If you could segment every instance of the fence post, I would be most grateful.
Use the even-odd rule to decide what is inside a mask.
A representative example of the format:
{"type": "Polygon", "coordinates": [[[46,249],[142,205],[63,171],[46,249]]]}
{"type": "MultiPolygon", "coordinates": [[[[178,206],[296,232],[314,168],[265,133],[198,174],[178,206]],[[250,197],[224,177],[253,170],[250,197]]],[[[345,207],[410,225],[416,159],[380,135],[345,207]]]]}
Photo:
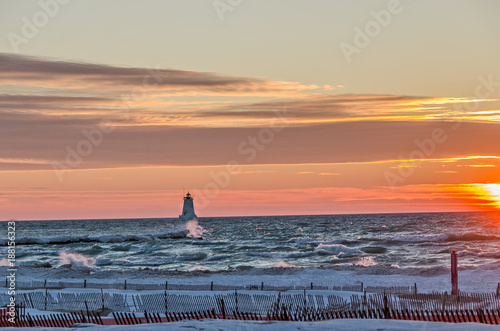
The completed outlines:
{"type": "Polygon", "coordinates": [[[221,307],[223,319],[227,318],[226,317],[225,312],[225,304],[223,298],[219,299],[221,300],[221,307]]]}
{"type": "Polygon", "coordinates": [[[384,318],[387,319],[389,318],[389,314],[388,303],[387,295],[385,293],[384,295],[383,301],[384,303],[384,318]]]}
{"type": "Polygon", "coordinates": [[[31,305],[31,307],[35,309],[35,307],[33,303],[32,296],[31,292],[30,294],[29,292],[28,295],[31,305]]]}
{"type": "Polygon", "coordinates": [[[500,295],[500,283],[498,283],[496,292],[496,296],[499,297],[500,295]]]}
{"type": "Polygon", "coordinates": [[[85,305],[87,313],[87,317],[89,317],[89,310],[88,305],[86,300],[84,300],[85,305]]]}
{"type": "Polygon", "coordinates": [[[104,299],[103,294],[103,290],[101,287],[101,293],[102,305],[102,309],[104,312],[104,299]]]}
{"type": "Polygon", "coordinates": [[[164,297],[165,309],[165,314],[166,314],[168,310],[167,299],[167,293],[165,289],[164,293],[164,297]]]}
{"type": "Polygon", "coordinates": [[[451,254],[451,280],[452,286],[451,295],[457,295],[458,293],[458,281],[457,254],[455,250],[453,250],[451,254]]]}
{"type": "Polygon", "coordinates": [[[85,278],[84,280],[84,288],[88,287],[87,286],[87,282],[85,278]]]}
{"type": "Polygon", "coordinates": [[[484,311],[483,313],[482,309],[477,309],[477,314],[479,319],[479,323],[485,323],[484,320],[484,311]]]}
{"type": "Polygon", "coordinates": [[[238,294],[236,288],[235,290],[235,300],[236,310],[238,313],[238,294]]]}
{"type": "Polygon", "coordinates": [[[262,282],[261,285],[261,291],[262,291],[264,286],[264,282],[262,282]]]}
{"type": "Polygon", "coordinates": [[[213,291],[213,282],[212,280],[210,290],[213,291]]]}
{"type": "Polygon", "coordinates": [[[311,290],[313,290],[313,283],[312,281],[310,286],[311,290]]]}
{"type": "Polygon", "coordinates": [[[165,291],[168,290],[168,281],[166,281],[165,286],[165,291]]]}
{"type": "Polygon", "coordinates": [[[46,288],[47,280],[45,278],[44,284],[44,288],[46,288]]]}
{"type": "Polygon", "coordinates": [[[414,294],[417,294],[417,285],[415,281],[414,286],[414,294]]]}
{"type": "Polygon", "coordinates": [[[128,289],[127,288],[127,280],[125,280],[124,283],[124,290],[128,289]]]}
{"type": "Polygon", "coordinates": [[[361,283],[361,291],[362,293],[364,289],[364,285],[362,281],[361,283]]]}

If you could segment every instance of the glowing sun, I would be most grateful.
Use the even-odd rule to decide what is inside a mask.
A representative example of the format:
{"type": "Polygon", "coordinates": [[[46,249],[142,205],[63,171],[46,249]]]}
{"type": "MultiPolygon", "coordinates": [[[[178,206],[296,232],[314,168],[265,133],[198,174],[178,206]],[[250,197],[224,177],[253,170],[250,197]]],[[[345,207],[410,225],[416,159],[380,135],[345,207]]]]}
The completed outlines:
{"type": "Polygon", "coordinates": [[[496,207],[499,208],[500,208],[500,184],[485,184],[483,186],[486,192],[487,197],[496,203],[496,207]]]}

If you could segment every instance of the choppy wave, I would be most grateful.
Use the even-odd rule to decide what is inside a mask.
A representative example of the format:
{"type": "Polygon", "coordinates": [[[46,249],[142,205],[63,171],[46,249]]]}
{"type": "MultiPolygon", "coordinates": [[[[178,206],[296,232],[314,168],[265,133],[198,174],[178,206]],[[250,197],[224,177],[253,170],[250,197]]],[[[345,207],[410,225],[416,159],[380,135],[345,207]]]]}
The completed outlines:
{"type": "Polygon", "coordinates": [[[500,240],[500,237],[496,236],[487,235],[483,235],[475,233],[465,233],[463,234],[448,234],[426,235],[408,235],[389,237],[386,239],[387,241],[404,242],[442,242],[465,241],[479,241],[500,240]]]}
{"type": "Polygon", "coordinates": [[[97,244],[95,244],[90,247],[76,251],[79,253],[89,255],[95,255],[99,254],[104,251],[104,248],[103,248],[97,244]]]}
{"type": "Polygon", "coordinates": [[[221,254],[214,254],[206,257],[206,261],[213,261],[226,259],[231,257],[231,255],[221,254]]]}
{"type": "Polygon", "coordinates": [[[95,261],[95,265],[98,266],[121,265],[119,266],[133,266],[137,264],[125,259],[114,259],[108,258],[101,256],[99,256],[95,261]]]}
{"type": "MultiPolygon", "coordinates": [[[[275,264],[281,262],[301,268],[342,268],[383,274],[398,265],[405,270],[421,269],[422,274],[438,272],[427,267],[444,267],[449,273],[449,255],[452,249],[458,251],[460,268],[477,268],[500,269],[500,229],[479,222],[478,215],[458,214],[433,214],[425,218],[402,214],[388,214],[375,217],[365,215],[284,217],[276,218],[257,217],[252,219],[230,218],[204,219],[192,229],[164,219],[68,221],[28,221],[19,226],[16,251],[18,265],[28,268],[52,268],[54,273],[63,274],[69,271],[91,273],[102,271],[136,272],[140,269],[187,272],[194,266],[199,266],[215,272],[252,270],[256,273],[265,273],[272,269],[284,269],[275,264]],[[195,240],[195,231],[201,230],[205,240],[195,240]],[[165,229],[161,232],[149,233],[155,229],[165,229]],[[53,236],[37,236],[40,234],[53,234],[53,236]],[[66,252],[64,258],[59,255],[62,251],[66,252]]],[[[0,239],[0,245],[5,243],[7,239],[0,239]]],[[[52,272],[47,269],[39,272],[52,272]]]]}
{"type": "Polygon", "coordinates": [[[356,248],[351,248],[341,244],[320,244],[315,250],[316,253],[321,254],[332,255],[347,254],[360,251],[356,248]]]}
{"type": "Polygon", "coordinates": [[[92,264],[96,261],[92,258],[90,258],[81,254],[76,253],[72,253],[60,252],[59,256],[61,264],[75,270],[87,270],[92,268],[92,264]]]}
{"type": "Polygon", "coordinates": [[[418,242],[439,241],[448,241],[449,237],[449,235],[443,234],[439,235],[409,235],[390,237],[387,238],[387,241],[410,242],[418,242]]]}
{"type": "Polygon", "coordinates": [[[333,240],[321,239],[317,239],[306,237],[296,237],[288,240],[288,242],[302,244],[310,244],[314,245],[325,244],[348,244],[352,242],[352,241],[344,239],[333,240]]]}
{"type": "Polygon", "coordinates": [[[348,264],[354,266],[369,267],[376,266],[379,264],[373,258],[364,256],[366,257],[361,257],[360,259],[355,262],[351,263],[348,264]]]}
{"type": "Polygon", "coordinates": [[[165,256],[156,256],[148,258],[147,260],[143,262],[143,264],[152,265],[163,265],[174,262],[193,261],[201,261],[207,258],[207,255],[203,253],[197,253],[199,254],[187,255],[165,256]]]}
{"type": "Polygon", "coordinates": [[[387,248],[378,246],[366,246],[359,249],[362,251],[369,254],[382,254],[386,252],[387,252],[387,248]]]}
{"type": "Polygon", "coordinates": [[[474,257],[483,258],[500,259],[500,251],[487,252],[480,250],[479,250],[468,249],[457,252],[457,253],[459,257],[470,256],[474,257]]]}
{"type": "Polygon", "coordinates": [[[119,246],[115,246],[111,248],[112,249],[110,250],[123,252],[130,251],[132,247],[132,245],[123,245],[125,246],[117,245],[119,246]]]}
{"type": "Polygon", "coordinates": [[[296,268],[296,266],[283,261],[284,260],[280,260],[280,261],[273,265],[273,268],[296,268]]]}
{"type": "Polygon", "coordinates": [[[308,257],[316,253],[314,252],[306,252],[295,251],[291,252],[252,252],[248,254],[251,256],[257,256],[271,258],[276,259],[293,258],[297,258],[308,257]]]}
{"type": "MultiPolygon", "coordinates": [[[[154,256],[144,259],[133,261],[122,258],[113,258],[100,255],[93,257],[82,254],[78,252],[60,252],[58,256],[58,263],[53,263],[53,265],[48,262],[44,262],[32,260],[18,261],[18,265],[36,267],[59,267],[61,266],[77,270],[90,269],[94,269],[94,267],[115,266],[147,266],[152,267],[165,266],[173,262],[194,261],[216,261],[226,259],[231,257],[231,255],[221,254],[210,254],[208,255],[203,253],[188,255],[164,256],[154,256]]],[[[0,261],[0,266],[4,265],[8,266],[8,260],[6,259],[0,261]]]]}
{"type": "Polygon", "coordinates": [[[271,258],[276,259],[299,258],[309,257],[313,255],[342,255],[351,254],[357,252],[361,252],[356,248],[352,248],[345,246],[341,244],[319,244],[313,251],[309,251],[301,252],[303,251],[281,252],[250,252],[249,255],[253,256],[257,256],[271,258]]]}
{"type": "Polygon", "coordinates": [[[206,230],[199,224],[197,219],[194,219],[189,221],[184,225],[187,230],[187,234],[189,237],[198,239],[203,237],[203,236],[206,232],[206,230]]]}
{"type": "MultiPolygon", "coordinates": [[[[207,255],[203,253],[191,255],[163,256],[154,256],[147,259],[142,259],[139,261],[133,261],[122,258],[113,258],[100,255],[94,258],[75,252],[61,252],[59,255],[59,266],[53,266],[56,267],[64,267],[76,270],[91,270],[96,267],[111,266],[144,266],[155,267],[168,265],[169,263],[187,261],[207,261],[224,259],[230,256],[228,255],[207,255]]],[[[37,267],[41,263],[38,261],[22,261],[18,264],[23,265],[37,267]]]]}
{"type": "MultiPolygon", "coordinates": [[[[165,231],[150,233],[139,235],[108,235],[110,234],[98,235],[70,236],[71,235],[59,236],[37,237],[22,237],[16,238],[16,245],[66,244],[84,242],[84,243],[89,242],[112,243],[136,241],[150,241],[162,239],[176,239],[185,238],[190,230],[184,229],[170,229],[165,231]]],[[[9,238],[0,238],[0,246],[5,246],[9,242],[9,238]]]]}

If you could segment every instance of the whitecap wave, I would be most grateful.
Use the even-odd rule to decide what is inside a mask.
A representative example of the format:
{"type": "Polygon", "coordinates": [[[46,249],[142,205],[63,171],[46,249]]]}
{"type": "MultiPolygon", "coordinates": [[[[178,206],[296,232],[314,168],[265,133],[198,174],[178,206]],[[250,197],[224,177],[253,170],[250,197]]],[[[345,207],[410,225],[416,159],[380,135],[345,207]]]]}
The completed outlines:
{"type": "Polygon", "coordinates": [[[59,252],[59,258],[60,262],[63,266],[67,266],[74,270],[87,270],[92,269],[92,265],[95,261],[95,259],[77,253],[73,253],[59,252]]]}
{"type": "Polygon", "coordinates": [[[296,268],[296,266],[288,263],[281,260],[280,261],[276,263],[271,267],[276,268],[296,268]]]}
{"type": "Polygon", "coordinates": [[[356,248],[352,248],[341,244],[320,244],[319,246],[315,248],[315,252],[318,254],[330,255],[334,255],[347,254],[360,251],[356,248]]]}
{"type": "Polygon", "coordinates": [[[197,219],[193,219],[185,223],[184,226],[187,231],[187,236],[194,238],[202,238],[204,233],[206,232],[204,228],[199,224],[197,219]]]}
{"type": "Polygon", "coordinates": [[[378,263],[371,257],[362,257],[353,265],[356,265],[366,267],[376,266],[378,263]]]}
{"type": "MultiPolygon", "coordinates": [[[[67,244],[81,242],[90,242],[113,243],[132,241],[149,241],[161,239],[176,239],[185,238],[189,231],[183,228],[175,228],[157,232],[147,233],[139,235],[111,235],[107,234],[99,235],[70,236],[71,235],[61,236],[35,237],[22,237],[16,238],[16,245],[56,244],[67,244]]],[[[0,238],[0,246],[6,246],[9,240],[8,238],[0,238]]]]}

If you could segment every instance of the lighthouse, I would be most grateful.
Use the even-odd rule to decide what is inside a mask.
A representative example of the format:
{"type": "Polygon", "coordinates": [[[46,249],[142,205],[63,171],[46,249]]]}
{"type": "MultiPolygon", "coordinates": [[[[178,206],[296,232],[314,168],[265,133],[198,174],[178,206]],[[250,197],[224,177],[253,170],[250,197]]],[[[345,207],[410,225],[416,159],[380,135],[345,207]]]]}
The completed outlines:
{"type": "Polygon", "coordinates": [[[179,217],[180,221],[182,222],[186,222],[193,219],[196,219],[197,217],[195,213],[194,208],[193,199],[190,193],[189,192],[183,197],[184,201],[182,213],[179,217]]]}

